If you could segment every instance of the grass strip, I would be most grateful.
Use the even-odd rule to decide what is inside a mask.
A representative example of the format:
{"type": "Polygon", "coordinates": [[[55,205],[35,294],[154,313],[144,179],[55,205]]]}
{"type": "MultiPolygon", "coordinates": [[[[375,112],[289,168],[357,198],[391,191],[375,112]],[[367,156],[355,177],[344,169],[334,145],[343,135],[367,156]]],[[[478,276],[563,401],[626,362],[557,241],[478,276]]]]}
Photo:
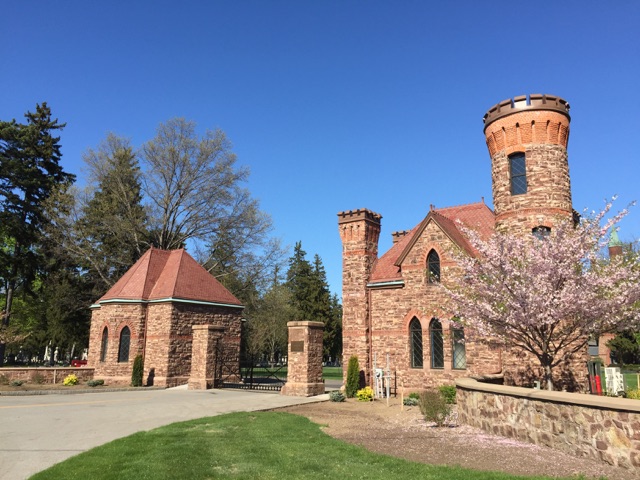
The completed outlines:
{"type": "MultiPolygon", "coordinates": [[[[447,480],[505,480],[515,477],[501,473],[474,471],[456,467],[432,466],[372,453],[362,448],[334,439],[323,432],[320,426],[303,417],[281,412],[255,412],[251,413],[236,413],[178,423],[119,439],[73,457],[31,477],[35,480],[52,479],[174,479],[178,478],[199,479],[324,479],[328,478],[365,479],[413,478],[447,480]]],[[[523,479],[542,479],[548,477],[517,477],[523,479]]]]}

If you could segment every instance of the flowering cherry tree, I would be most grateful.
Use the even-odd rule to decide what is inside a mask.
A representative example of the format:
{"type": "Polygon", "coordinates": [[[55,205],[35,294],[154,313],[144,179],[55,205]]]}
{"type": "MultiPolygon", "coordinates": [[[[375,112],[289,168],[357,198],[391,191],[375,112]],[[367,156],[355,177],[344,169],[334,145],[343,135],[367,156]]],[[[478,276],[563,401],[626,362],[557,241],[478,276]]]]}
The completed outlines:
{"type": "Polygon", "coordinates": [[[528,352],[538,359],[544,373],[543,381],[547,389],[553,390],[552,370],[574,353],[586,348],[586,343],[591,335],[621,327],[629,328],[637,325],[640,319],[640,269],[637,263],[618,255],[608,260],[602,259],[602,252],[607,243],[608,233],[626,213],[626,210],[605,222],[611,203],[599,214],[584,219],[576,226],[570,220],[557,225],[545,236],[516,236],[498,232],[485,242],[474,230],[465,230],[469,240],[478,255],[470,256],[460,252],[453,253],[463,274],[458,285],[444,286],[453,308],[462,323],[472,328],[476,335],[503,341],[506,346],[528,352]]]}

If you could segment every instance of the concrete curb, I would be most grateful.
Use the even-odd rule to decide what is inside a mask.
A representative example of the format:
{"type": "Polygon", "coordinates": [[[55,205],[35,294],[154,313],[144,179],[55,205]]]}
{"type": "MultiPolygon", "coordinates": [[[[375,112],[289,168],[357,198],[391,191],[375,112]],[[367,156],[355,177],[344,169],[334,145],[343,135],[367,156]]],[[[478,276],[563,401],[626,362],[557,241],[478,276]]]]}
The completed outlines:
{"type": "Polygon", "coordinates": [[[6,391],[0,392],[0,396],[23,396],[46,395],[58,394],[63,395],[68,395],[90,393],[101,393],[118,392],[139,391],[165,390],[165,387],[124,387],[120,388],[116,387],[88,387],[90,388],[78,389],[71,389],[67,390],[63,389],[45,390],[6,391]]]}

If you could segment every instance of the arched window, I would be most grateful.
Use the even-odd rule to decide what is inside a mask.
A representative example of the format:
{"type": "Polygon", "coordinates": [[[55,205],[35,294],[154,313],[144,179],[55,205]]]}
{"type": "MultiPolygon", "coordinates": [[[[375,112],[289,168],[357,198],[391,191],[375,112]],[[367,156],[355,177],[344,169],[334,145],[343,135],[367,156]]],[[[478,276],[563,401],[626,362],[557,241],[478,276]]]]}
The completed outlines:
{"type": "Polygon", "coordinates": [[[440,283],[440,261],[438,253],[432,249],[427,256],[427,265],[428,283],[440,283]]]}
{"type": "Polygon", "coordinates": [[[423,368],[423,351],[422,332],[422,328],[419,320],[414,317],[409,324],[410,338],[410,342],[411,368],[423,368]]]}
{"type": "Polygon", "coordinates": [[[118,357],[118,362],[128,362],[129,358],[130,340],[130,331],[129,327],[125,326],[122,330],[120,334],[119,346],[118,357]]]}
{"type": "Polygon", "coordinates": [[[104,362],[106,359],[108,344],[108,328],[105,326],[102,333],[101,343],[100,356],[100,362],[104,362]]]}
{"type": "Polygon", "coordinates": [[[466,354],[464,332],[463,328],[452,327],[451,331],[452,335],[452,369],[466,369],[466,354]]]}
{"type": "Polygon", "coordinates": [[[516,152],[509,156],[510,173],[511,183],[511,195],[527,194],[527,189],[526,168],[525,155],[523,152],[516,152]]]}
{"type": "Polygon", "coordinates": [[[433,318],[430,324],[430,328],[431,356],[431,368],[444,368],[444,356],[443,333],[442,325],[438,319],[433,318]]]}

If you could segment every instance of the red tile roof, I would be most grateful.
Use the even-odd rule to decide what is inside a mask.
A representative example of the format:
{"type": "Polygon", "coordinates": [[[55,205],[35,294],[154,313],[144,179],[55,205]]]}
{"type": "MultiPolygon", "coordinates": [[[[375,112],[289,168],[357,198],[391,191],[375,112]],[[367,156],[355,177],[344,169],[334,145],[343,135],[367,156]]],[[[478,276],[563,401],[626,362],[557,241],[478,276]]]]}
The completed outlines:
{"type": "Polygon", "coordinates": [[[433,221],[438,224],[448,237],[456,244],[472,255],[474,251],[460,228],[459,222],[468,227],[477,230],[482,238],[488,239],[494,231],[495,221],[495,216],[492,210],[483,202],[437,209],[432,209],[424,219],[382,256],[374,264],[370,278],[370,282],[378,283],[402,279],[401,264],[412,248],[429,222],[433,221]]]}
{"type": "Polygon", "coordinates": [[[97,303],[109,300],[126,300],[149,301],[167,299],[178,299],[241,306],[240,301],[198,263],[183,249],[169,251],[151,248],[135,263],[97,303]]]}

